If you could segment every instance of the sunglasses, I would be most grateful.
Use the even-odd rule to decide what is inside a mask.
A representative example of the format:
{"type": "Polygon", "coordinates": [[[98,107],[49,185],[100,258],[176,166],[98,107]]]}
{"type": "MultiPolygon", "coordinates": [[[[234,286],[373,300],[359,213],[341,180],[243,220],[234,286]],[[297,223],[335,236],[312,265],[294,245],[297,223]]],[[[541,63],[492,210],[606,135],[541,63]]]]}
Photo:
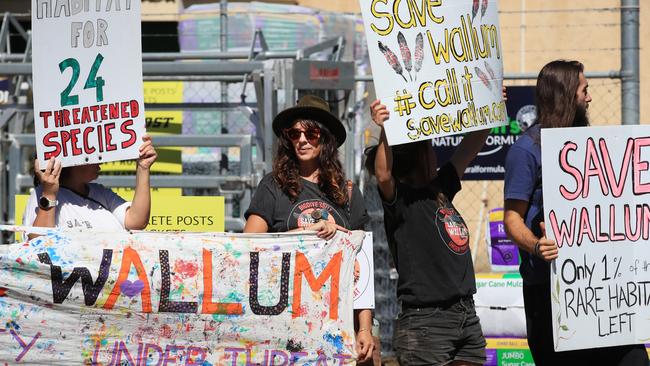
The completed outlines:
{"type": "Polygon", "coordinates": [[[319,141],[321,132],[319,128],[310,128],[306,130],[300,130],[296,128],[285,129],[285,136],[290,139],[294,143],[299,140],[302,134],[304,133],[305,137],[309,143],[313,145],[319,141]]]}

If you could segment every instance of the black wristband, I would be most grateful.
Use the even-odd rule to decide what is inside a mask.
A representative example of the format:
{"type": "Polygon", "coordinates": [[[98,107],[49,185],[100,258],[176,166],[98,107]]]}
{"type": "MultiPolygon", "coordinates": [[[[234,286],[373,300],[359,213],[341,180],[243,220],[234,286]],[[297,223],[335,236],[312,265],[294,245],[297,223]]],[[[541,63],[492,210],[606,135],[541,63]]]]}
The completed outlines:
{"type": "Polygon", "coordinates": [[[538,239],[535,244],[534,247],[534,254],[539,257],[541,257],[541,254],[539,250],[540,246],[540,240],[538,239]]]}

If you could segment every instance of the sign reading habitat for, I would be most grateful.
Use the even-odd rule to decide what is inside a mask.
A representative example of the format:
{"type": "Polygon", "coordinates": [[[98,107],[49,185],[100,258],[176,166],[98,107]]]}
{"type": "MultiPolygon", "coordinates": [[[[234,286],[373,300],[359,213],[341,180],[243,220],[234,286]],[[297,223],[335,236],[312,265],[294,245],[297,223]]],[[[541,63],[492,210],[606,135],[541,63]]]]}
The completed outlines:
{"type": "Polygon", "coordinates": [[[140,14],[140,0],[81,1],[32,0],[34,113],[36,144],[38,159],[42,162],[55,158],[62,161],[63,166],[68,166],[137,158],[145,128],[143,97],[140,14]]]}
{"type": "Polygon", "coordinates": [[[555,348],[559,351],[642,343],[650,341],[650,165],[650,126],[607,127],[543,129],[542,135],[543,187],[546,235],[558,242],[559,256],[552,265],[551,286],[555,348]]]}
{"type": "Polygon", "coordinates": [[[505,103],[502,97],[503,71],[502,60],[503,50],[501,45],[498,18],[498,4],[496,0],[439,0],[417,1],[387,0],[360,0],[377,97],[391,112],[390,120],[384,125],[389,144],[393,145],[507,125],[508,118],[505,103]]]}
{"type": "Polygon", "coordinates": [[[335,365],[352,363],[355,359],[353,320],[353,275],[354,259],[364,238],[364,232],[338,233],[329,243],[311,234],[286,234],[240,235],[217,233],[69,233],[52,231],[25,244],[0,245],[0,364],[209,365],[259,364],[264,365],[312,364],[335,365]]]}

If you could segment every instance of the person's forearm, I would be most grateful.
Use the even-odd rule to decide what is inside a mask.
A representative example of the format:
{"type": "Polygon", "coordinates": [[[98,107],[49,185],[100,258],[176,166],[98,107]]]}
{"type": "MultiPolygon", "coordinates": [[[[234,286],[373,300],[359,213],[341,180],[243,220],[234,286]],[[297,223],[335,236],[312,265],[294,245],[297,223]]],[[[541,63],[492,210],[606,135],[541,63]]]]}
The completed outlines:
{"type": "Polygon", "coordinates": [[[37,227],[55,227],[56,207],[53,207],[46,210],[39,208],[35,219],[32,226],[37,227]]]}
{"type": "Polygon", "coordinates": [[[532,254],[535,254],[535,246],[539,239],[526,225],[522,217],[515,212],[506,210],[504,217],[504,224],[506,233],[509,239],[513,241],[520,248],[532,254]]]}
{"type": "Polygon", "coordinates": [[[125,224],[126,229],[140,230],[145,229],[149,221],[151,204],[150,183],[150,173],[149,169],[145,169],[138,166],[136,169],[136,183],[134,197],[131,206],[127,211],[126,215],[125,224]]]}
{"type": "Polygon", "coordinates": [[[375,174],[377,179],[379,183],[390,181],[392,178],[392,166],[393,162],[392,155],[392,150],[388,144],[385,132],[382,127],[379,143],[377,147],[375,162],[375,174]]]}
{"type": "MultiPolygon", "coordinates": [[[[37,227],[56,227],[55,217],[56,219],[56,207],[53,207],[46,210],[42,209],[39,206],[37,214],[32,226],[37,227]]],[[[28,239],[32,239],[40,235],[36,234],[28,234],[28,239]]]]}
{"type": "Polygon", "coordinates": [[[467,145],[466,148],[471,149],[475,156],[482,148],[490,133],[491,129],[484,129],[482,130],[474,131],[466,134],[461,143],[461,145],[467,145]]]}
{"type": "Polygon", "coordinates": [[[363,330],[368,331],[370,335],[372,331],[372,313],[371,309],[356,309],[355,311],[355,315],[357,318],[359,326],[359,331],[363,330]]]}

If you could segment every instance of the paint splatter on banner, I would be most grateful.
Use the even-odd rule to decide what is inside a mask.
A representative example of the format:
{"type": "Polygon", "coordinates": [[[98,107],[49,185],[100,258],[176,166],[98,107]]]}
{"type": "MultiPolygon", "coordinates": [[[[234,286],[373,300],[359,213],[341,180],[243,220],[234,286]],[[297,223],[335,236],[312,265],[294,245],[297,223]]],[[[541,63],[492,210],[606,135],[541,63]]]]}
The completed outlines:
{"type": "Polygon", "coordinates": [[[70,364],[117,365],[337,365],[354,363],[353,300],[353,265],[364,236],[364,232],[339,233],[327,243],[312,234],[240,235],[218,233],[65,233],[53,231],[28,243],[0,245],[0,365],[29,364],[57,365],[70,364]]]}

